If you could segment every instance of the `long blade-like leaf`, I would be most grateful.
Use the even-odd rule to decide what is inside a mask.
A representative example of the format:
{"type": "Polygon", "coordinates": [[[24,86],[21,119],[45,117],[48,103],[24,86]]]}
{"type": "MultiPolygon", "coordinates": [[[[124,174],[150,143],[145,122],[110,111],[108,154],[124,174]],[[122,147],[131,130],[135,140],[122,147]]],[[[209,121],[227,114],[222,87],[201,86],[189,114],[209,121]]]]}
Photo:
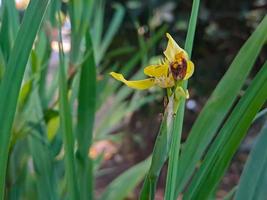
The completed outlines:
{"type": "Polygon", "coordinates": [[[101,200],[122,200],[126,198],[127,196],[142,179],[144,176],[150,165],[151,159],[149,158],[138,164],[132,167],[126,171],[124,172],[109,184],[109,185],[104,192],[100,199],[101,200]]]}
{"type": "Polygon", "coordinates": [[[59,111],[60,115],[60,120],[61,130],[63,135],[63,139],[65,154],[65,162],[66,170],[67,184],[70,197],[70,199],[79,199],[79,195],[78,191],[75,167],[74,150],[74,136],[73,132],[72,119],[70,105],[68,99],[67,81],[66,77],[65,68],[65,60],[62,43],[61,28],[61,24],[59,24],[59,46],[60,67],[59,74],[59,103],[60,107],[59,111]]]}
{"type": "Polygon", "coordinates": [[[267,38],[267,16],[266,16],[255,31],[243,46],[229,68],[229,69],[217,86],[209,100],[204,107],[193,126],[181,154],[180,163],[178,173],[178,187],[176,191],[176,197],[184,187],[192,175],[196,165],[199,160],[220,126],[224,118],[233,104],[239,92],[261,49],[267,38]]]}
{"type": "Polygon", "coordinates": [[[171,106],[171,104],[169,104],[165,111],[161,125],[154,147],[152,155],[152,160],[151,165],[147,174],[144,181],[140,195],[140,200],[153,200],[155,197],[156,187],[160,172],[168,156],[170,140],[171,130],[172,132],[173,120],[173,110],[171,106]]]}
{"type": "Polygon", "coordinates": [[[258,73],[247,90],[245,94],[238,103],[225,123],[208,152],[199,170],[194,177],[190,186],[185,194],[184,199],[207,199],[214,191],[230,163],[231,159],[238,148],[247,131],[255,116],[261,107],[267,99],[267,61],[262,68],[258,73]]]}
{"type": "Polygon", "coordinates": [[[79,162],[78,168],[78,172],[81,191],[81,199],[93,199],[93,171],[92,165],[93,161],[88,157],[88,152],[92,142],[94,121],[96,104],[96,69],[94,59],[93,49],[90,34],[88,31],[86,38],[86,48],[85,55],[88,55],[87,59],[84,62],[81,67],[81,73],[79,89],[78,102],[78,111],[77,134],[77,139],[78,145],[77,154],[77,158],[79,162]]]}
{"type": "Polygon", "coordinates": [[[18,12],[15,7],[15,3],[16,2],[7,0],[5,1],[4,1],[2,6],[4,7],[3,10],[3,20],[1,21],[0,40],[0,46],[2,50],[2,52],[7,62],[9,55],[10,57],[10,51],[14,42],[18,30],[19,24],[19,19],[18,12]]]}
{"type": "Polygon", "coordinates": [[[33,88],[30,103],[28,107],[29,119],[29,125],[27,125],[31,127],[31,134],[28,138],[29,147],[32,157],[34,165],[36,176],[36,183],[38,194],[38,200],[54,200],[58,199],[56,192],[56,184],[54,179],[53,158],[46,138],[45,131],[45,127],[43,121],[39,122],[43,117],[42,109],[40,100],[38,95],[37,88],[33,88]]]}
{"type": "Polygon", "coordinates": [[[242,173],[239,185],[237,190],[236,193],[235,199],[238,200],[261,200],[266,198],[267,196],[267,192],[266,188],[267,182],[267,130],[267,122],[259,134],[256,141],[247,161],[244,169],[242,173]]]}
{"type": "MultiPolygon", "coordinates": [[[[83,38],[88,27],[89,23],[89,21],[92,9],[92,0],[70,0],[69,3],[69,12],[71,23],[71,45],[70,60],[70,64],[77,64],[79,60],[80,52],[80,45],[83,38]]],[[[75,66],[71,66],[75,68],[77,67],[75,66]]]]}
{"type": "Polygon", "coordinates": [[[2,81],[0,87],[0,151],[0,199],[4,198],[5,177],[7,164],[9,145],[11,134],[11,129],[14,118],[18,96],[23,76],[27,62],[34,40],[43,18],[45,12],[49,2],[49,0],[32,0],[29,5],[26,11],[20,28],[15,41],[14,46],[11,52],[5,73],[2,81]]]}

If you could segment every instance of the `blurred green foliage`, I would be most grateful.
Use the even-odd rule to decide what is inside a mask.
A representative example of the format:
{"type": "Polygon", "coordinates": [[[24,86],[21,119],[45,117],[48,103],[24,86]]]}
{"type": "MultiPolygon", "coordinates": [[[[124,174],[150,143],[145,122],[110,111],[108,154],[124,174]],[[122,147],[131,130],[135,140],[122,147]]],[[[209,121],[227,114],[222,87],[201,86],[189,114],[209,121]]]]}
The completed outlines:
{"type": "MultiPolygon", "coordinates": [[[[134,79],[142,78],[142,68],[147,64],[158,60],[167,42],[163,39],[166,32],[172,33],[179,44],[184,47],[192,3],[191,1],[137,0],[75,0],[63,1],[51,0],[42,21],[42,25],[36,37],[29,27],[35,27],[35,32],[41,22],[42,12],[33,20],[29,18],[22,33],[18,33],[25,10],[16,10],[14,1],[2,0],[0,10],[0,85],[7,94],[12,90],[11,99],[0,100],[8,105],[11,101],[18,104],[16,110],[6,108],[2,103],[0,117],[3,124],[13,124],[10,134],[10,138],[6,137],[4,152],[9,154],[5,183],[5,199],[90,199],[95,198],[116,200],[126,198],[143,178],[150,165],[150,159],[143,160],[151,153],[159,120],[149,120],[163,110],[163,102],[164,92],[158,89],[143,92],[131,90],[110,79],[108,72],[117,70],[134,79]],[[104,190],[94,181],[106,176],[117,176],[121,168],[114,166],[101,168],[106,158],[105,152],[98,152],[92,159],[88,155],[90,146],[104,140],[117,145],[124,143],[130,136],[129,146],[134,146],[134,162],[145,160],[119,176],[104,190]],[[9,84],[16,80],[17,93],[11,88],[3,86],[5,71],[9,78],[9,84]],[[124,119],[130,116],[137,125],[144,118],[144,123],[128,128],[124,119]],[[8,66],[16,72],[20,69],[18,76],[11,77],[8,66]],[[18,54],[17,50],[23,53],[21,59],[9,57],[18,54]],[[15,117],[4,118],[8,112],[15,113],[15,117]],[[127,132],[150,133],[147,137],[143,134],[127,134],[127,132]],[[34,40],[34,44],[29,57],[26,50],[30,48],[34,40]],[[25,60],[25,71],[22,64],[17,66],[21,60],[25,60]],[[63,39],[59,40],[59,35],[61,28],[63,39]],[[58,25],[61,17],[63,26],[58,25]],[[24,75],[23,80],[15,77],[24,75]],[[129,184],[123,184],[130,178],[129,184]],[[63,49],[58,47],[63,44],[63,49]],[[117,189],[123,187],[123,191],[117,189]]],[[[266,13],[267,3],[260,0],[233,1],[227,0],[221,1],[201,0],[192,57],[196,67],[195,75],[190,81],[189,87],[191,98],[197,101],[198,109],[187,111],[185,121],[185,133],[191,127],[191,123],[222,76],[242,45],[256,28],[266,13]]],[[[251,77],[253,77],[266,60],[267,54],[266,45],[259,55],[251,77]]],[[[35,15],[37,11],[28,10],[29,16],[35,15]]],[[[31,0],[32,5],[37,5],[38,0],[31,0]]],[[[126,159],[120,162],[129,167],[126,159]]],[[[248,78],[244,88],[249,84],[251,78],[248,78]]],[[[1,162],[1,170],[6,168],[1,162]]],[[[0,178],[6,173],[4,169],[0,178]]],[[[119,151],[125,152],[126,148],[119,151]]],[[[250,178],[244,175],[244,179],[250,178]]]]}

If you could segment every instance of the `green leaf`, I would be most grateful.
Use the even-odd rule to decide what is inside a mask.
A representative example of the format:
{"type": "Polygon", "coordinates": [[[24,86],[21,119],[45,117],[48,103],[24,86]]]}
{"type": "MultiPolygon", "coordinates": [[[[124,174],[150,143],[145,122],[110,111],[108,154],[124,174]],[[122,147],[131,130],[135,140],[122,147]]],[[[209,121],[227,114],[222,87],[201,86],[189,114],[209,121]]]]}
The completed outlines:
{"type": "Polygon", "coordinates": [[[1,85],[1,81],[4,74],[5,68],[6,65],[5,60],[3,56],[1,48],[0,49],[0,83],[1,85]]]}
{"type": "Polygon", "coordinates": [[[47,15],[47,19],[50,23],[52,26],[53,27],[57,27],[57,20],[56,13],[58,9],[61,2],[57,0],[51,0],[50,5],[48,8],[47,15]]]}
{"type": "Polygon", "coordinates": [[[1,24],[0,39],[0,45],[1,49],[6,61],[7,61],[10,55],[10,52],[14,42],[16,35],[18,31],[19,23],[19,19],[18,12],[15,7],[15,1],[6,0],[4,1],[3,2],[3,19],[1,24]]]}
{"type": "MultiPolygon", "coordinates": [[[[89,31],[92,31],[92,35],[94,36],[93,45],[94,43],[95,52],[97,52],[100,48],[101,44],[101,40],[103,33],[104,16],[105,10],[105,0],[97,0],[99,1],[95,1],[94,5],[94,9],[98,11],[98,12],[95,13],[95,15],[93,15],[92,25],[92,29],[89,31]]],[[[98,60],[97,57],[96,60],[98,60]]],[[[97,56],[96,54],[95,56],[97,56]]]]}
{"type": "Polygon", "coordinates": [[[226,195],[227,196],[224,196],[223,200],[232,200],[236,192],[237,188],[237,186],[233,187],[226,195]]]}
{"type": "Polygon", "coordinates": [[[88,199],[93,199],[93,168],[92,166],[93,162],[88,156],[88,152],[90,147],[92,143],[94,121],[96,105],[96,66],[95,66],[93,50],[90,33],[87,31],[86,40],[86,48],[85,55],[89,54],[84,62],[81,67],[81,74],[79,87],[78,104],[78,111],[77,134],[77,142],[78,146],[77,153],[77,158],[79,162],[78,169],[78,173],[81,191],[81,199],[87,200],[88,199]]]}
{"type": "Polygon", "coordinates": [[[126,198],[127,196],[136,186],[143,178],[144,177],[146,172],[149,168],[151,160],[150,158],[149,158],[132,167],[126,171],[124,172],[109,184],[109,185],[105,190],[103,194],[100,199],[101,200],[122,200],[126,198]]]}
{"type": "Polygon", "coordinates": [[[255,31],[246,42],[240,50],[226,73],[219,83],[211,96],[199,115],[190,132],[181,154],[180,163],[178,173],[178,182],[176,192],[176,197],[189,180],[194,171],[196,165],[201,158],[206,149],[219,128],[234,102],[241,88],[259,53],[267,38],[267,16],[266,16],[255,31]]]}
{"type": "Polygon", "coordinates": [[[11,136],[11,129],[14,118],[15,111],[22,80],[25,69],[31,50],[34,40],[43,18],[45,12],[49,2],[49,0],[31,0],[31,1],[26,11],[21,25],[15,41],[14,46],[11,51],[8,63],[0,87],[0,151],[0,199],[4,199],[5,176],[6,172],[8,155],[10,138],[11,136]]]}
{"type": "Polygon", "coordinates": [[[267,184],[267,128],[267,123],[265,123],[265,125],[260,132],[255,143],[246,163],[240,179],[238,189],[236,192],[235,199],[238,200],[261,200],[266,198],[267,194],[266,186],[267,184]]]}
{"type": "MultiPolygon", "coordinates": [[[[39,34],[38,36],[38,40],[35,45],[35,51],[39,60],[40,67],[39,68],[38,75],[40,76],[39,79],[39,94],[42,104],[43,109],[47,109],[48,105],[47,92],[47,87],[46,83],[47,79],[49,65],[49,61],[51,54],[52,51],[51,46],[51,42],[50,40],[45,33],[43,29],[39,34]]],[[[51,5],[50,8],[51,10],[51,5]]]]}
{"type": "Polygon", "coordinates": [[[237,150],[239,146],[255,116],[267,99],[267,61],[262,68],[253,80],[251,84],[228,118],[215,140],[212,144],[202,164],[193,179],[188,189],[184,195],[184,200],[191,199],[207,199],[214,191],[219,182],[227,169],[234,154],[237,150]]]}
{"type": "Polygon", "coordinates": [[[30,133],[32,134],[28,138],[30,150],[32,157],[34,165],[34,170],[36,174],[36,182],[38,194],[38,199],[43,200],[53,200],[58,199],[56,195],[56,186],[54,178],[53,159],[52,155],[50,151],[47,139],[46,140],[44,121],[39,119],[43,119],[43,116],[40,99],[39,98],[37,88],[35,88],[31,96],[30,105],[26,108],[28,108],[28,124],[31,128],[30,133]]]}
{"type": "Polygon", "coordinates": [[[169,149],[170,143],[170,137],[172,129],[172,120],[170,120],[170,117],[173,118],[172,115],[171,106],[168,107],[170,108],[166,108],[161,125],[154,147],[152,155],[152,160],[151,165],[144,181],[140,195],[140,200],[153,200],[155,197],[155,192],[159,175],[162,168],[168,156],[169,149]]]}
{"type": "Polygon", "coordinates": [[[267,114],[267,108],[265,108],[262,110],[255,116],[254,121],[256,121],[261,118],[267,114]]]}
{"type": "Polygon", "coordinates": [[[19,94],[18,103],[18,110],[22,110],[26,103],[30,95],[32,88],[32,84],[33,80],[31,79],[24,83],[19,94]]]}
{"type": "Polygon", "coordinates": [[[69,3],[69,8],[68,6],[71,21],[72,27],[72,31],[74,32],[78,31],[79,28],[81,24],[81,20],[83,5],[84,0],[70,0],[69,3]]]}
{"type": "Polygon", "coordinates": [[[91,144],[92,138],[92,132],[93,128],[95,111],[96,99],[96,69],[94,61],[94,56],[92,46],[90,33],[87,33],[86,40],[87,40],[86,47],[86,52],[87,58],[84,62],[81,67],[81,75],[79,87],[78,104],[78,119],[77,128],[78,150],[83,156],[88,155],[88,149],[91,144]]]}
{"type": "Polygon", "coordinates": [[[79,60],[80,54],[80,45],[83,38],[88,28],[89,24],[90,14],[93,1],[94,0],[70,0],[69,3],[69,13],[71,21],[71,42],[70,63],[73,64],[77,64],[79,60]]]}
{"type": "Polygon", "coordinates": [[[72,122],[72,117],[71,112],[70,105],[68,101],[68,97],[67,82],[65,68],[65,58],[63,50],[62,42],[61,27],[61,22],[59,25],[59,36],[60,40],[59,45],[60,66],[59,75],[59,104],[60,110],[59,108],[60,120],[60,125],[63,136],[63,140],[65,153],[65,162],[67,182],[68,192],[69,190],[70,199],[79,199],[79,196],[77,184],[77,179],[75,167],[74,150],[74,138],[72,122]]]}

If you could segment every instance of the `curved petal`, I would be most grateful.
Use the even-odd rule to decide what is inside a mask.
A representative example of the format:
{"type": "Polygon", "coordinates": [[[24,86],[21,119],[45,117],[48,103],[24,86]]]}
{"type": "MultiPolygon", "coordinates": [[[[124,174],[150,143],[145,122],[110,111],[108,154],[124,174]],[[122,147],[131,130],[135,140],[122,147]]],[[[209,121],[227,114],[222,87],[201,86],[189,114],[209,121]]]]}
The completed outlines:
{"type": "Polygon", "coordinates": [[[192,75],[194,71],[194,66],[193,62],[189,60],[188,62],[187,60],[187,69],[186,74],[184,78],[184,80],[185,80],[189,79],[192,75]]]}
{"type": "Polygon", "coordinates": [[[186,52],[180,47],[179,46],[172,37],[169,33],[166,33],[167,39],[168,37],[168,42],[166,50],[165,49],[164,54],[169,61],[172,62],[175,60],[175,55],[180,52],[181,52],[181,51],[185,53],[186,57],[188,57],[186,52]]]}
{"type": "Polygon", "coordinates": [[[132,81],[128,81],[124,78],[122,74],[117,73],[113,72],[111,72],[110,75],[117,80],[122,82],[127,85],[127,86],[131,88],[136,89],[142,90],[147,89],[155,85],[154,80],[153,78],[146,79],[142,80],[132,81]]]}
{"type": "Polygon", "coordinates": [[[162,77],[162,76],[166,77],[168,73],[168,66],[167,64],[163,64],[161,65],[151,65],[144,68],[144,74],[148,75],[146,76],[155,77],[162,77]]]}

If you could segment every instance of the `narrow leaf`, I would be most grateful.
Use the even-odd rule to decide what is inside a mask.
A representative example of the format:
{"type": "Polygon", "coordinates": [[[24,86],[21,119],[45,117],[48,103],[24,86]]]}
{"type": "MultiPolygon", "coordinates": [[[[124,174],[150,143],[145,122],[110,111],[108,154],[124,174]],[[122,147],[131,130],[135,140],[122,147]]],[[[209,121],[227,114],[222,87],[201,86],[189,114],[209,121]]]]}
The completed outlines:
{"type": "Polygon", "coordinates": [[[101,200],[122,200],[126,198],[127,196],[136,186],[143,178],[150,165],[151,159],[149,158],[132,167],[126,171],[124,172],[109,184],[109,185],[104,192],[100,199],[101,200]]]}
{"type": "Polygon", "coordinates": [[[41,106],[41,102],[38,95],[37,87],[33,89],[30,101],[30,105],[27,108],[27,112],[29,116],[28,121],[28,126],[31,127],[30,134],[28,138],[29,147],[32,157],[34,165],[34,169],[36,174],[36,182],[38,194],[38,200],[54,200],[58,199],[56,195],[56,186],[54,178],[53,159],[51,152],[50,153],[49,145],[46,138],[45,131],[44,121],[42,121],[43,115],[41,106]]]}
{"type": "Polygon", "coordinates": [[[245,94],[238,103],[225,123],[215,140],[212,144],[199,170],[194,177],[190,186],[185,194],[184,199],[207,199],[215,189],[225,172],[228,167],[233,156],[239,146],[255,116],[261,107],[265,102],[267,98],[267,61],[254,79],[253,79],[252,83],[247,90],[245,94]]]}
{"type": "Polygon", "coordinates": [[[14,118],[18,96],[23,76],[27,62],[34,40],[43,18],[45,12],[49,2],[49,0],[31,0],[31,1],[26,11],[21,25],[15,41],[14,46],[12,49],[4,76],[0,86],[0,150],[0,199],[4,199],[5,177],[8,157],[9,145],[11,134],[11,129],[14,118]]]}
{"type": "Polygon", "coordinates": [[[237,192],[236,191],[235,199],[238,200],[261,200],[266,198],[267,194],[266,186],[267,184],[267,128],[267,124],[266,122],[264,126],[259,134],[247,161],[241,176],[237,192]]]}
{"type": "Polygon", "coordinates": [[[3,1],[3,20],[1,21],[0,40],[0,46],[2,50],[2,52],[6,60],[7,61],[10,55],[10,52],[14,42],[16,35],[18,31],[19,23],[19,19],[18,12],[15,7],[15,1],[14,1],[7,0],[3,1]]]}
{"type": "Polygon", "coordinates": [[[211,96],[199,115],[190,132],[181,154],[180,163],[178,173],[178,187],[176,190],[176,197],[184,187],[192,175],[196,165],[218,129],[223,121],[227,113],[228,113],[236,98],[259,53],[267,38],[267,16],[266,16],[255,31],[245,43],[237,55],[226,73],[219,83],[211,96]]]}
{"type": "Polygon", "coordinates": [[[58,44],[59,44],[60,67],[59,74],[59,102],[60,110],[59,108],[60,118],[60,122],[61,130],[63,135],[63,139],[65,154],[65,162],[67,182],[68,192],[69,190],[70,199],[79,199],[79,196],[77,184],[75,167],[74,150],[74,139],[72,123],[72,119],[70,105],[68,101],[68,97],[67,82],[65,70],[65,61],[62,43],[61,28],[60,23],[59,25],[59,36],[60,40],[58,44]]]}
{"type": "Polygon", "coordinates": [[[158,179],[160,174],[160,172],[168,156],[169,149],[170,143],[170,137],[172,129],[173,123],[173,111],[171,104],[168,104],[168,106],[165,110],[163,118],[159,132],[155,143],[152,155],[152,160],[151,165],[147,174],[144,181],[140,195],[140,200],[153,200],[155,197],[156,188],[158,179]]]}
{"type": "Polygon", "coordinates": [[[95,66],[93,50],[90,33],[87,31],[86,42],[86,48],[85,55],[88,55],[87,59],[84,62],[81,67],[81,74],[79,87],[78,104],[78,111],[77,134],[77,143],[78,141],[77,157],[79,164],[78,172],[80,184],[81,192],[81,199],[93,199],[93,168],[92,166],[93,162],[88,156],[89,149],[92,143],[93,131],[94,120],[96,103],[96,68],[95,66]]]}

